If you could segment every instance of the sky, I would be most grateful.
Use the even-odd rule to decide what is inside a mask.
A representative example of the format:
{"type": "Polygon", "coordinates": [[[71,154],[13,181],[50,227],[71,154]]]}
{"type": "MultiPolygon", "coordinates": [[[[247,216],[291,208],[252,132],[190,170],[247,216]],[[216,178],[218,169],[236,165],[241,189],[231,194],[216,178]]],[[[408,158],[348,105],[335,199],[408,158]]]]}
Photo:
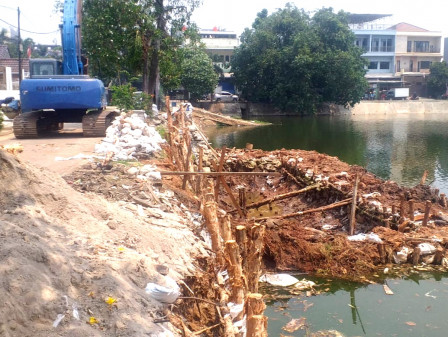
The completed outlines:
{"type": "MultiPolygon", "coordinates": [[[[427,0],[418,2],[398,0],[377,0],[373,1],[347,0],[302,0],[289,2],[306,11],[311,12],[324,7],[331,7],[336,11],[342,10],[353,13],[362,14],[394,14],[394,19],[392,23],[406,22],[433,31],[441,31],[444,37],[448,35],[448,2],[441,0],[427,0]]],[[[288,1],[277,0],[202,0],[202,5],[194,12],[192,20],[201,28],[210,28],[217,27],[240,34],[246,27],[250,27],[258,12],[266,8],[270,14],[278,8],[283,8],[288,1]]],[[[21,12],[22,38],[31,37],[35,42],[51,44],[55,41],[60,44],[60,35],[58,28],[60,21],[60,15],[54,12],[54,0],[0,0],[0,27],[5,27],[3,20],[17,27],[17,6],[21,12]],[[48,33],[53,32],[52,34],[33,34],[28,32],[48,33]]]]}

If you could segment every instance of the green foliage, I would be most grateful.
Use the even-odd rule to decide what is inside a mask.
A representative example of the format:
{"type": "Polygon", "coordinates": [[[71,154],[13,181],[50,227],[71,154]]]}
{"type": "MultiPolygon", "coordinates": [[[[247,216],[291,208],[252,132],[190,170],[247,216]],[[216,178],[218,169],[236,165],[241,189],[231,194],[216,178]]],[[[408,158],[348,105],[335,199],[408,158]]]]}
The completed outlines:
{"type": "Polygon", "coordinates": [[[304,11],[288,4],[286,7],[268,16],[265,10],[259,13],[251,29],[246,29],[241,37],[241,45],[236,50],[232,62],[232,67],[237,85],[242,92],[242,96],[248,100],[273,104],[286,111],[306,113],[315,111],[322,103],[327,102],[352,106],[360,101],[367,86],[364,76],[366,72],[366,61],[361,57],[362,51],[354,45],[355,36],[348,27],[345,12],[333,13],[332,9],[321,9],[311,18],[304,11]]]}
{"type": "Polygon", "coordinates": [[[212,92],[218,83],[218,75],[214,70],[211,58],[207,54],[203,48],[195,46],[191,46],[182,49],[181,52],[182,56],[181,69],[181,84],[190,94],[190,98],[193,100],[199,100],[202,96],[212,92]]]}
{"type": "Polygon", "coordinates": [[[0,132],[3,128],[3,123],[4,117],[3,119],[3,114],[0,110],[0,132]]]}
{"type": "Polygon", "coordinates": [[[427,84],[428,86],[428,94],[435,98],[437,98],[446,93],[448,82],[448,67],[447,62],[444,61],[440,62],[436,62],[432,63],[430,69],[430,73],[427,84]]]}
{"type": "Polygon", "coordinates": [[[85,0],[83,10],[83,45],[89,57],[89,68],[92,75],[97,76],[107,83],[126,83],[132,77],[142,77],[143,91],[153,93],[156,80],[160,76],[161,83],[167,90],[177,88],[180,83],[179,71],[180,63],[177,50],[183,43],[186,37],[195,40],[195,27],[184,29],[194,8],[198,5],[199,0],[85,0]],[[121,76],[126,73],[130,74],[128,78],[121,76]]]}
{"type": "Polygon", "coordinates": [[[141,92],[137,93],[135,88],[131,84],[127,84],[118,86],[111,86],[112,98],[111,103],[121,109],[126,111],[135,110],[144,110],[148,114],[152,114],[152,100],[151,96],[141,92]]]}

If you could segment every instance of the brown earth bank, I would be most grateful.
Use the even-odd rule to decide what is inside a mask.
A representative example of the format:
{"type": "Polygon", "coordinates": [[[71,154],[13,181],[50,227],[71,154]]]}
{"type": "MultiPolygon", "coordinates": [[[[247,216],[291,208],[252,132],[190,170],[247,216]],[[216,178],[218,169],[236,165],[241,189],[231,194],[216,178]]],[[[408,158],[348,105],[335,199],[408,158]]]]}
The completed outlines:
{"type": "MultiPolygon", "coordinates": [[[[187,138],[193,149],[182,154],[192,160],[192,167],[181,161],[182,151],[176,154],[168,148],[150,159],[120,162],[91,161],[63,178],[45,169],[39,169],[0,150],[0,297],[0,336],[170,336],[167,328],[189,337],[192,330],[203,336],[225,336],[223,298],[230,290],[220,281],[223,266],[210,250],[210,240],[203,223],[204,198],[194,186],[213,186],[219,213],[229,215],[233,233],[238,226],[249,229],[259,222],[265,229],[263,250],[264,271],[300,271],[371,282],[376,272],[385,267],[403,272],[402,266],[423,270],[431,268],[444,270],[448,264],[445,255],[448,219],[445,196],[423,184],[410,189],[400,187],[394,182],[381,180],[361,167],[348,165],[337,158],[311,151],[293,150],[262,151],[256,150],[222,149],[220,154],[197,136],[193,127],[192,136],[187,138]],[[148,282],[163,284],[166,270],[181,287],[182,296],[170,307],[150,298],[144,289],[148,282]],[[158,171],[199,171],[222,171],[228,172],[270,172],[263,175],[229,175],[222,178],[204,176],[200,182],[197,176],[185,181],[182,175],[163,174],[161,178],[141,179],[138,172],[145,167],[156,166],[158,171]],[[351,222],[356,234],[369,234],[364,241],[350,241],[351,222]],[[356,213],[351,212],[356,189],[356,213]],[[57,328],[52,327],[58,317],[62,318],[57,328]],[[198,147],[204,148],[203,156],[198,154],[198,147]],[[172,328],[168,319],[180,330],[172,328]]],[[[178,124],[184,138],[189,133],[178,124]]],[[[178,135],[170,140],[178,142],[178,135]]]]}

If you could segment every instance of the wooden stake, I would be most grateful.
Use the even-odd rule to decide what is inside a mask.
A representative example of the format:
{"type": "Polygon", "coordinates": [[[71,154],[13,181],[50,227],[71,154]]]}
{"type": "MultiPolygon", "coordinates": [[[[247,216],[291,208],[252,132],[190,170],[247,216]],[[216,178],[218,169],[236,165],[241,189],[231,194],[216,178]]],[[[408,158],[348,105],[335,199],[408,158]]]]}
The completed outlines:
{"type": "Polygon", "coordinates": [[[430,200],[427,200],[425,204],[425,209],[424,218],[422,224],[422,226],[427,226],[427,225],[429,218],[430,212],[432,204],[430,200]]]}
{"type": "MultiPolygon", "coordinates": [[[[190,167],[191,156],[192,150],[192,146],[191,141],[188,147],[187,157],[185,163],[185,170],[188,171],[189,171],[190,167]]],[[[182,189],[186,189],[187,182],[189,177],[189,175],[184,175],[182,187],[182,189]]]]}
{"type": "MultiPolygon", "coordinates": [[[[218,167],[216,171],[219,173],[220,172],[222,172],[223,167],[225,158],[226,148],[227,147],[223,146],[221,151],[221,155],[218,167]]],[[[220,179],[217,179],[215,187],[215,198],[216,202],[218,200],[219,190],[220,179]]]]}
{"type": "Polygon", "coordinates": [[[414,250],[412,257],[413,265],[418,265],[420,259],[421,253],[421,252],[420,248],[416,247],[414,250]]]}
{"type": "Polygon", "coordinates": [[[396,213],[396,205],[392,205],[392,215],[395,215],[396,213]]]}
{"type": "Polygon", "coordinates": [[[263,295],[258,293],[249,293],[246,298],[245,310],[247,317],[250,317],[256,315],[263,315],[266,306],[263,300],[263,295]]]}
{"type": "Polygon", "coordinates": [[[409,217],[411,221],[414,221],[414,200],[409,200],[409,217]]]}
{"type": "Polygon", "coordinates": [[[243,276],[240,256],[239,249],[238,245],[235,240],[230,240],[225,243],[225,249],[228,260],[229,267],[228,269],[231,280],[232,291],[232,295],[231,297],[233,302],[239,304],[243,303],[244,299],[243,276]]]}
{"type": "MultiPolygon", "coordinates": [[[[200,145],[199,150],[199,155],[198,168],[198,172],[202,172],[203,168],[203,154],[204,150],[200,145]]],[[[196,191],[199,195],[201,193],[202,187],[202,178],[199,174],[197,177],[196,187],[196,191]]]]}
{"type": "Polygon", "coordinates": [[[351,208],[350,225],[350,235],[354,235],[355,228],[356,226],[356,213],[357,193],[359,181],[359,177],[357,173],[355,177],[355,182],[353,192],[352,204],[351,208]]]}
{"type": "Polygon", "coordinates": [[[239,193],[239,205],[243,213],[244,214],[246,215],[247,214],[246,205],[246,188],[244,187],[242,187],[238,189],[239,193]]]}
{"type": "Polygon", "coordinates": [[[405,215],[405,198],[403,195],[400,201],[400,215],[402,219],[403,217],[403,220],[406,216],[405,215]]]}
{"type": "Polygon", "coordinates": [[[425,169],[421,179],[420,184],[420,185],[424,185],[427,178],[428,173],[427,169],[426,171],[425,169]]]}
{"type": "Polygon", "coordinates": [[[212,243],[212,249],[216,255],[218,264],[221,265],[223,264],[222,255],[221,245],[219,233],[219,224],[217,215],[216,204],[213,202],[207,202],[204,207],[204,216],[207,228],[210,234],[212,243]]]}
{"type": "Polygon", "coordinates": [[[445,194],[443,193],[441,193],[440,196],[441,200],[441,204],[443,207],[447,207],[447,198],[445,194]]]}
{"type": "Polygon", "coordinates": [[[247,248],[247,234],[246,227],[242,225],[238,225],[240,226],[236,226],[235,231],[236,242],[237,242],[239,247],[241,258],[243,271],[247,270],[246,269],[247,259],[247,253],[248,255],[247,248]]]}
{"type": "Polygon", "coordinates": [[[258,292],[258,282],[261,272],[261,264],[264,242],[265,226],[256,223],[251,227],[250,234],[250,245],[247,260],[246,272],[247,288],[249,292],[256,293],[258,292]]]}
{"type": "Polygon", "coordinates": [[[435,253],[435,255],[434,259],[433,264],[438,265],[442,264],[442,262],[444,255],[444,249],[442,247],[438,247],[435,253]]]}
{"type": "Polygon", "coordinates": [[[231,220],[231,216],[225,213],[219,217],[220,221],[221,235],[224,242],[226,242],[232,239],[231,220]]]}
{"type": "Polygon", "coordinates": [[[267,318],[262,315],[252,315],[254,316],[248,318],[247,323],[247,332],[246,336],[249,337],[267,337],[267,318]]]}

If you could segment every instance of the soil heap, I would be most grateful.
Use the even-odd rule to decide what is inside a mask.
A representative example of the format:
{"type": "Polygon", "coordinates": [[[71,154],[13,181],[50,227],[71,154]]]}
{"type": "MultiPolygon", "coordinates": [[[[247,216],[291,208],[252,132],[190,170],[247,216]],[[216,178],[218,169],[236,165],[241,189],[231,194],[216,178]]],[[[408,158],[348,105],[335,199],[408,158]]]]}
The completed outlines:
{"type": "Polygon", "coordinates": [[[94,193],[82,194],[74,190],[60,177],[44,169],[37,169],[0,149],[0,299],[0,336],[163,336],[171,336],[167,323],[155,325],[154,320],[161,317],[162,305],[148,296],[144,289],[148,281],[162,284],[163,278],[156,270],[158,266],[163,265],[169,268],[169,275],[177,280],[193,273],[195,268],[192,262],[194,258],[205,254],[203,243],[193,233],[190,213],[183,212],[177,202],[163,211],[155,208],[149,215],[131,203],[107,201],[94,193]]]}

